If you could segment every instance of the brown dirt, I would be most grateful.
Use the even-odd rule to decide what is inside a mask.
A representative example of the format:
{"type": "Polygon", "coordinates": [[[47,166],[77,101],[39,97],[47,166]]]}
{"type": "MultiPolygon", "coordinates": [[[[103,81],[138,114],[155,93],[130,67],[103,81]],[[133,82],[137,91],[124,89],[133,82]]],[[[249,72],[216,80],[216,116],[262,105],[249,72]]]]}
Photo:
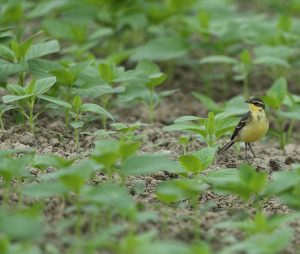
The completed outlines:
{"type": "MultiPolygon", "coordinates": [[[[177,176],[162,172],[150,176],[136,177],[128,177],[126,183],[134,199],[143,206],[143,210],[158,212],[157,221],[146,223],[140,230],[156,228],[160,233],[161,239],[174,238],[189,242],[199,236],[210,243],[214,249],[218,250],[225,246],[238,242],[243,238],[243,234],[237,230],[227,229],[220,229],[216,227],[219,222],[223,222],[230,218],[241,216],[241,212],[250,215],[254,210],[249,204],[232,195],[228,196],[218,195],[209,190],[199,197],[199,208],[192,210],[187,201],[167,206],[158,201],[154,193],[156,187],[160,182],[177,176]],[[135,193],[133,186],[138,183],[144,185],[146,189],[141,193],[135,193]]],[[[135,134],[142,137],[143,144],[141,148],[141,152],[161,152],[168,153],[174,158],[183,153],[182,148],[176,141],[181,134],[176,132],[165,132],[161,129],[166,123],[170,123],[176,118],[183,115],[203,115],[206,111],[188,95],[179,92],[172,97],[167,99],[159,106],[157,117],[158,123],[141,127],[135,134]]],[[[0,150],[13,148],[24,149],[34,148],[38,153],[45,154],[53,153],[68,158],[73,158],[77,156],[75,145],[72,139],[71,132],[66,132],[62,121],[58,120],[54,121],[45,118],[39,121],[35,135],[30,134],[23,125],[16,125],[12,127],[1,136],[0,150]]],[[[254,151],[260,156],[247,161],[260,171],[264,171],[270,174],[275,171],[290,170],[290,164],[300,162],[300,144],[288,144],[284,150],[280,150],[275,141],[270,140],[266,142],[253,145],[254,151]]],[[[235,149],[231,149],[224,156],[217,158],[215,162],[207,171],[214,170],[218,168],[237,167],[244,162],[242,150],[240,156],[235,149]]],[[[63,200],[50,199],[45,212],[50,223],[57,222],[66,215],[66,205],[63,200]]],[[[141,107],[119,110],[115,113],[119,116],[119,121],[125,122],[146,121],[145,109],[141,107]]],[[[264,211],[269,214],[275,214],[290,213],[289,209],[273,198],[264,205],[264,211]]],[[[95,139],[93,136],[82,135],[79,157],[84,158],[88,155],[95,139]]],[[[284,253],[295,253],[296,246],[300,246],[300,219],[292,224],[295,233],[293,243],[284,253]]],[[[194,151],[206,146],[194,139],[188,146],[188,151],[194,151]]],[[[93,182],[104,182],[106,177],[100,173],[93,182]]],[[[93,132],[97,128],[93,128],[89,131],[93,132]]]]}

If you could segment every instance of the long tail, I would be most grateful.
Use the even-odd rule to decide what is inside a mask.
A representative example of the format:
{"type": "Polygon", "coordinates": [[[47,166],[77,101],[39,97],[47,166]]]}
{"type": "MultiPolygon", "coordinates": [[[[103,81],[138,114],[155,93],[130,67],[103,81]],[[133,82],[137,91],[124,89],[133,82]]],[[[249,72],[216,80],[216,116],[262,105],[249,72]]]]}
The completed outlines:
{"type": "Polygon", "coordinates": [[[231,147],[234,143],[234,140],[232,140],[226,144],[221,148],[219,150],[217,153],[218,155],[221,154],[231,147]]]}

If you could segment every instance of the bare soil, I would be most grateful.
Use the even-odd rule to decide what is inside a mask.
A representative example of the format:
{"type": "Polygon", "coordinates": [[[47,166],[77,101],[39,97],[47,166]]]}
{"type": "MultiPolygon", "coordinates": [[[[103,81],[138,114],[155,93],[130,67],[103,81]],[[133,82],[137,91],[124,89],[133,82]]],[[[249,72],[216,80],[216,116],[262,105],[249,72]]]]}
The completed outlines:
{"type": "MultiPolygon", "coordinates": [[[[243,238],[243,234],[237,230],[216,228],[217,224],[231,218],[239,218],[248,214],[252,214],[254,210],[249,203],[243,202],[235,196],[228,196],[218,195],[209,190],[199,197],[199,205],[198,209],[192,209],[187,202],[182,202],[168,206],[158,201],[154,194],[155,188],[160,182],[177,176],[162,172],[153,175],[140,177],[128,177],[126,183],[133,197],[141,206],[143,211],[155,211],[160,215],[156,221],[148,222],[142,226],[139,230],[152,229],[157,229],[162,239],[176,238],[189,243],[199,236],[204,240],[209,242],[216,250],[239,241],[243,238]],[[142,193],[136,193],[133,187],[137,182],[141,183],[146,187],[142,193]]],[[[66,130],[63,121],[50,119],[45,117],[40,120],[35,135],[30,134],[27,127],[23,125],[13,125],[12,116],[8,116],[5,120],[10,127],[1,137],[0,150],[15,148],[20,149],[34,148],[38,153],[45,154],[53,153],[68,158],[78,157],[82,158],[87,157],[96,138],[88,135],[81,135],[81,149],[78,156],[70,130],[66,130]]],[[[206,115],[206,110],[189,95],[179,91],[172,97],[167,99],[158,107],[157,124],[143,126],[135,133],[143,138],[141,152],[159,152],[168,153],[174,158],[182,154],[182,148],[177,142],[180,133],[163,131],[162,127],[170,123],[179,116],[186,115],[206,115]]],[[[247,161],[260,171],[264,171],[270,174],[275,171],[285,171],[291,169],[291,163],[300,163],[300,146],[297,140],[286,146],[284,150],[280,150],[275,140],[269,140],[253,145],[253,149],[259,156],[247,161]]],[[[235,149],[229,150],[226,154],[216,160],[208,170],[214,170],[218,168],[230,168],[237,167],[245,161],[242,147],[240,155],[235,149]]],[[[147,115],[144,107],[136,107],[131,109],[119,109],[114,113],[119,117],[118,121],[130,123],[137,121],[147,122],[147,115]]],[[[47,219],[51,224],[65,216],[67,205],[61,200],[54,199],[49,201],[46,211],[47,219]]],[[[291,211],[276,199],[272,199],[266,203],[263,209],[267,214],[285,214],[291,211]]],[[[296,253],[296,249],[300,244],[300,220],[291,224],[295,233],[293,243],[284,253],[296,253]]],[[[188,150],[194,151],[206,146],[194,139],[189,145],[188,150]]],[[[88,131],[93,132],[101,126],[90,126],[88,131]]],[[[101,174],[95,181],[100,182],[107,178],[101,174]]],[[[59,237],[52,237],[53,242],[59,241],[59,237]]],[[[32,170],[32,174],[37,175],[38,171],[32,170]]]]}

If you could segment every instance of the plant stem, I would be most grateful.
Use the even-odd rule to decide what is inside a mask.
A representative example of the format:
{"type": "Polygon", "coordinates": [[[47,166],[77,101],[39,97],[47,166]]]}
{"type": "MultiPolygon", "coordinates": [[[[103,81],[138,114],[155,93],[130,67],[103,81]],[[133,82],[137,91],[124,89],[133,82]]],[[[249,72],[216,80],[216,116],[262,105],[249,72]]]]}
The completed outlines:
{"type": "MultiPolygon", "coordinates": [[[[77,126],[74,131],[74,137],[77,150],[77,154],[78,153],[80,148],[79,137],[79,129],[77,126]]],[[[78,123],[79,119],[79,115],[77,114],[76,113],[75,120],[76,126],[78,123]]]]}
{"type": "Polygon", "coordinates": [[[149,115],[149,119],[150,123],[153,123],[155,118],[154,109],[154,101],[153,99],[154,89],[152,86],[150,89],[150,102],[148,107],[149,115]]]}
{"type": "Polygon", "coordinates": [[[289,125],[289,127],[287,133],[287,143],[289,143],[292,135],[292,131],[295,123],[295,121],[296,120],[292,119],[289,125]]]}
{"type": "Polygon", "coordinates": [[[20,86],[24,86],[25,74],[25,72],[20,72],[19,75],[19,84],[20,86]]]}
{"type": "Polygon", "coordinates": [[[0,126],[3,134],[5,132],[4,125],[3,123],[2,114],[0,114],[0,126]]]}
{"type": "Polygon", "coordinates": [[[28,108],[29,106],[29,117],[28,121],[29,119],[30,131],[33,135],[34,133],[34,108],[35,98],[32,98],[30,102],[29,103],[28,108]]]}
{"type": "Polygon", "coordinates": [[[243,81],[243,85],[244,95],[245,99],[249,99],[249,86],[248,75],[245,75],[245,77],[243,81]]]}
{"type": "MultiPolygon", "coordinates": [[[[103,97],[101,99],[101,106],[105,109],[107,109],[108,104],[110,97],[110,95],[103,95],[103,97]]],[[[106,116],[102,116],[101,122],[102,122],[103,129],[107,129],[107,118],[106,116]]]]}

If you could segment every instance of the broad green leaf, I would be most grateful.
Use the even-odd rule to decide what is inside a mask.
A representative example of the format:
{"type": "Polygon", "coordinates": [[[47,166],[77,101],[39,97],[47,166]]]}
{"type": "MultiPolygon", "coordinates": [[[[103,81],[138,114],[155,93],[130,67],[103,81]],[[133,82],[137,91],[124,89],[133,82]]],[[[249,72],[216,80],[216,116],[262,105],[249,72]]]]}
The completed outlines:
{"type": "Polygon", "coordinates": [[[238,62],[237,60],[231,57],[220,55],[216,55],[214,56],[210,56],[202,58],[199,62],[201,64],[213,64],[217,63],[224,64],[237,64],[238,62]]]}
{"type": "Polygon", "coordinates": [[[194,116],[183,116],[178,118],[173,122],[176,123],[190,121],[198,120],[205,119],[200,117],[194,116]]]}
{"type": "Polygon", "coordinates": [[[182,166],[188,171],[195,173],[199,173],[200,172],[204,169],[202,164],[198,157],[197,157],[193,155],[183,155],[179,157],[179,161],[182,166]]]}
{"type": "Polygon", "coordinates": [[[290,68],[290,65],[286,60],[274,57],[275,56],[264,56],[260,57],[257,57],[253,62],[254,64],[261,65],[259,64],[272,66],[274,65],[281,66],[286,68],[290,68]]]}
{"type": "Polygon", "coordinates": [[[44,95],[39,95],[38,98],[42,99],[55,104],[63,107],[71,109],[72,107],[73,106],[69,103],[61,99],[55,97],[44,95]]]}
{"type": "Polygon", "coordinates": [[[111,114],[103,108],[100,106],[96,104],[88,103],[86,103],[81,106],[81,111],[84,112],[91,112],[106,116],[107,117],[113,120],[114,120],[114,118],[112,114],[111,114]]]}
{"type": "Polygon", "coordinates": [[[189,47],[186,41],[181,38],[175,37],[164,37],[162,38],[157,38],[150,41],[146,44],[143,46],[137,48],[134,53],[131,57],[131,60],[138,61],[144,59],[146,59],[156,61],[164,61],[179,58],[187,54],[189,50],[189,47]]]}
{"type": "Polygon", "coordinates": [[[200,193],[207,189],[209,185],[203,184],[200,180],[196,179],[176,179],[172,180],[166,181],[158,185],[158,186],[155,191],[155,195],[162,201],[166,203],[178,202],[179,201],[192,198],[198,197],[200,193]]]}
{"type": "Polygon", "coordinates": [[[43,226],[41,222],[42,217],[33,210],[30,215],[30,209],[27,209],[22,212],[13,212],[2,209],[0,212],[0,231],[6,235],[12,240],[31,241],[35,241],[40,238],[43,234],[43,226]]]}
{"type": "Polygon", "coordinates": [[[293,234],[290,229],[286,228],[282,228],[282,229],[274,232],[270,234],[260,233],[262,234],[256,234],[242,241],[237,242],[237,243],[225,248],[225,249],[219,253],[221,254],[243,253],[254,254],[261,254],[259,253],[270,254],[279,253],[287,247],[292,239],[293,234]]]}
{"type": "Polygon", "coordinates": [[[222,111],[222,108],[215,103],[211,98],[203,94],[198,93],[194,92],[192,92],[192,95],[201,102],[203,106],[204,106],[210,111],[217,112],[215,113],[222,111]]]}
{"type": "Polygon", "coordinates": [[[26,93],[26,89],[25,91],[24,87],[21,86],[16,84],[10,84],[7,86],[7,90],[12,93],[18,95],[25,95],[26,93]]]}
{"type": "Polygon", "coordinates": [[[137,70],[147,75],[148,77],[153,74],[157,74],[160,73],[160,70],[158,66],[154,63],[148,60],[144,59],[144,60],[139,61],[136,67],[136,71],[137,70]]]}
{"type": "Polygon", "coordinates": [[[124,161],[122,166],[121,168],[121,172],[122,174],[127,176],[132,175],[144,175],[153,173],[164,170],[167,171],[173,171],[177,169],[178,169],[178,164],[174,161],[170,160],[167,156],[163,155],[149,154],[141,154],[139,155],[135,155],[128,158],[124,161]]]}
{"type": "Polygon", "coordinates": [[[287,93],[287,83],[285,78],[279,78],[279,80],[278,78],[269,90],[268,90],[267,94],[264,98],[266,104],[270,106],[278,109],[281,105],[287,93]]]}
{"type": "Polygon", "coordinates": [[[52,154],[50,155],[35,155],[33,163],[33,166],[36,167],[40,169],[44,169],[51,166],[52,167],[59,169],[64,167],[68,167],[72,165],[75,159],[65,159],[59,156],[52,154]]]}
{"type": "Polygon", "coordinates": [[[58,52],[60,48],[59,49],[59,44],[57,40],[52,40],[47,42],[35,44],[30,47],[25,56],[25,60],[28,60],[38,58],[45,55],[58,52]]]}
{"type": "Polygon", "coordinates": [[[24,95],[6,95],[2,97],[3,102],[5,103],[9,103],[17,101],[28,98],[34,96],[33,94],[28,94],[24,95]]]}
{"type": "Polygon", "coordinates": [[[40,95],[45,93],[54,85],[56,81],[56,77],[46,77],[48,78],[39,79],[35,81],[35,84],[33,89],[33,93],[36,95],[40,95]]]}
{"type": "Polygon", "coordinates": [[[84,126],[84,122],[83,121],[79,121],[77,122],[73,121],[68,124],[73,128],[76,129],[82,128],[84,126]]]}
{"type": "Polygon", "coordinates": [[[272,179],[267,185],[264,190],[265,194],[268,195],[277,195],[294,187],[299,185],[300,181],[300,175],[295,172],[291,171],[285,171],[283,172],[274,172],[272,175],[272,179]]]}
{"type": "Polygon", "coordinates": [[[16,64],[9,63],[5,64],[0,64],[0,74],[1,78],[3,75],[4,77],[12,75],[18,73],[22,72],[27,71],[28,67],[28,65],[25,61],[24,63],[16,64]]]}
{"type": "Polygon", "coordinates": [[[114,78],[114,72],[113,67],[114,69],[113,65],[112,65],[108,63],[100,63],[98,67],[99,68],[99,72],[102,79],[104,80],[109,84],[111,84],[114,78]]]}
{"type": "Polygon", "coordinates": [[[49,183],[43,182],[45,183],[36,183],[24,186],[21,190],[23,195],[25,195],[36,198],[48,198],[54,196],[60,195],[64,195],[68,193],[68,189],[62,183],[58,182],[53,182],[49,183]]]}
{"type": "Polygon", "coordinates": [[[105,183],[100,185],[87,188],[84,189],[82,195],[86,201],[101,205],[104,208],[110,210],[113,208],[120,214],[133,215],[135,208],[135,204],[129,194],[127,188],[120,186],[116,184],[109,183],[105,183]]]}
{"type": "Polygon", "coordinates": [[[73,99],[72,104],[73,108],[76,113],[81,113],[82,111],[81,106],[82,108],[82,101],[80,96],[78,95],[76,95],[73,99]]]}

